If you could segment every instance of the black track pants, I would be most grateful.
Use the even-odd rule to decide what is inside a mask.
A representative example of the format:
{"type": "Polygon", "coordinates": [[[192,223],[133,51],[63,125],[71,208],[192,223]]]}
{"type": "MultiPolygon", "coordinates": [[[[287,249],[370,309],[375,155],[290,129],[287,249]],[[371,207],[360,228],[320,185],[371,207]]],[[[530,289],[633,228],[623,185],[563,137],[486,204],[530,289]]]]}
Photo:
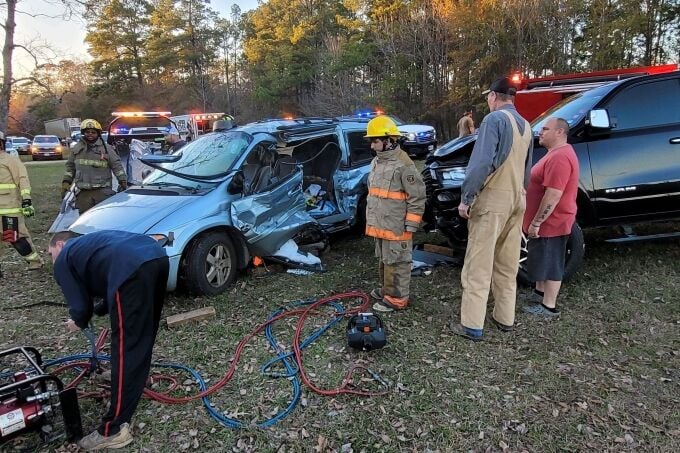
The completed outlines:
{"type": "Polygon", "coordinates": [[[118,433],[122,424],[129,423],[140,400],[149,374],[153,348],[159,324],[164,299],[169,267],[168,258],[162,257],[145,263],[120,287],[110,308],[111,336],[111,405],[98,430],[103,436],[110,436],[118,433]]]}

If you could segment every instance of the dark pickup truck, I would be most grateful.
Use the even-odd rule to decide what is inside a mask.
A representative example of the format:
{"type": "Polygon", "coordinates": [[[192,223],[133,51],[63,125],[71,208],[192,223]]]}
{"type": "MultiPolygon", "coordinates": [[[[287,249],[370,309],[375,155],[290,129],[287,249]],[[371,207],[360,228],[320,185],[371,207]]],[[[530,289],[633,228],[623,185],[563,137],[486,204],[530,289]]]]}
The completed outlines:
{"type": "MultiPolygon", "coordinates": [[[[579,160],[580,170],[577,222],[572,230],[566,257],[565,280],[570,278],[581,266],[584,254],[583,228],[614,226],[622,226],[626,236],[613,239],[618,241],[651,238],[651,236],[635,236],[632,229],[633,224],[680,219],[680,71],[670,73],[632,78],[606,84],[577,94],[564,100],[537,118],[532,124],[535,141],[533,159],[535,164],[547,151],[538,145],[538,132],[548,117],[561,117],[570,123],[569,143],[573,145],[579,160]]],[[[460,187],[465,177],[466,167],[476,139],[475,135],[449,141],[428,157],[423,173],[427,189],[428,201],[425,217],[426,229],[439,229],[453,245],[464,245],[467,237],[467,223],[457,215],[457,207],[460,201],[460,187]]],[[[527,278],[522,263],[526,256],[522,253],[518,280],[527,282],[527,278]]],[[[666,237],[680,234],[675,231],[653,237],[666,237]]],[[[525,251],[525,240],[521,247],[525,251]]]]}

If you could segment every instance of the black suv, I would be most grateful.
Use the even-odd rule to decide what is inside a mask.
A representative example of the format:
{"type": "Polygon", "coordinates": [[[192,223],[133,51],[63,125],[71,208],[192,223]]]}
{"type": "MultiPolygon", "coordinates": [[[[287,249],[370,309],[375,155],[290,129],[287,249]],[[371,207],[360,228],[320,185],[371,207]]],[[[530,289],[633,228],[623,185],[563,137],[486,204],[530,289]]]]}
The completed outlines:
{"type": "MultiPolygon", "coordinates": [[[[580,227],[623,226],[627,236],[615,239],[619,241],[643,238],[632,235],[631,224],[680,219],[680,72],[632,78],[614,82],[574,95],[551,108],[531,124],[535,139],[533,159],[535,164],[547,151],[538,145],[538,132],[549,117],[561,117],[568,121],[571,129],[569,139],[577,154],[580,166],[577,221],[572,231],[567,252],[565,279],[570,277],[580,268],[584,253],[583,234],[580,227]]],[[[453,140],[441,147],[428,157],[423,174],[427,189],[428,200],[425,218],[428,229],[438,228],[454,245],[464,245],[467,238],[467,223],[457,215],[457,207],[460,201],[460,187],[465,177],[466,167],[476,139],[475,135],[453,140]]],[[[525,270],[520,262],[519,281],[527,281],[525,270]]]]}

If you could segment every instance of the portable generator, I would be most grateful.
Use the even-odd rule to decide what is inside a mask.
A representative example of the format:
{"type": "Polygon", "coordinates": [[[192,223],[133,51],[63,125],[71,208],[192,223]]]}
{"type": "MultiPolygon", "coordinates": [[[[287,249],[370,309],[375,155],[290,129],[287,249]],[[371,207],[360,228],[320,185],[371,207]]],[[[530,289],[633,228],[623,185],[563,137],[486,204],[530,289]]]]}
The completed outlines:
{"type": "Polygon", "coordinates": [[[34,431],[39,433],[42,441],[51,442],[65,436],[70,443],[82,437],[82,426],[76,388],[65,389],[61,380],[43,371],[43,365],[41,356],[37,349],[30,347],[18,347],[0,352],[0,359],[3,363],[8,361],[19,369],[13,372],[5,367],[0,374],[0,450],[5,442],[19,435],[34,431]],[[62,424],[58,425],[61,414],[62,424]]]}
{"type": "Polygon", "coordinates": [[[367,351],[384,347],[387,340],[386,330],[382,321],[378,316],[371,313],[358,313],[350,318],[347,327],[347,336],[348,344],[351,348],[367,351]]]}

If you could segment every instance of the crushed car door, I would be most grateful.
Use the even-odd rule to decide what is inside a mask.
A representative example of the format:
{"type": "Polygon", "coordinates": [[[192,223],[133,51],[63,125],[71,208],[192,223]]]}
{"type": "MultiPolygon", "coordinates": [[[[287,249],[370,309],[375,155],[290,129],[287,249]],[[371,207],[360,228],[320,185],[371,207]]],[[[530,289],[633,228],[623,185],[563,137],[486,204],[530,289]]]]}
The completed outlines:
{"type": "Polygon", "coordinates": [[[288,240],[294,237],[304,226],[315,222],[306,212],[305,198],[302,189],[302,171],[295,171],[284,179],[263,191],[248,195],[231,203],[231,218],[233,225],[243,233],[253,252],[262,256],[272,255],[288,240]]]}

